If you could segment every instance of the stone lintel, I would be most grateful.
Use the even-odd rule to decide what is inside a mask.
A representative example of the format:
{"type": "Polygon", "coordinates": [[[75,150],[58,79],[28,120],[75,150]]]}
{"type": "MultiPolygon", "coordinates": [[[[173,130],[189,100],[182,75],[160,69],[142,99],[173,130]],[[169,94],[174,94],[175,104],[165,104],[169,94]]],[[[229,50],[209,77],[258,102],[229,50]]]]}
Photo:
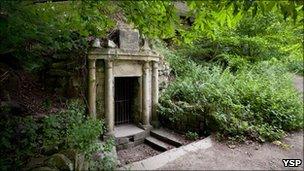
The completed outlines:
{"type": "Polygon", "coordinates": [[[124,60],[142,60],[147,61],[145,60],[152,61],[160,61],[158,60],[162,57],[160,55],[153,51],[146,51],[132,52],[128,52],[115,48],[111,48],[113,49],[95,49],[95,50],[90,52],[89,55],[89,59],[101,59],[124,60]]]}

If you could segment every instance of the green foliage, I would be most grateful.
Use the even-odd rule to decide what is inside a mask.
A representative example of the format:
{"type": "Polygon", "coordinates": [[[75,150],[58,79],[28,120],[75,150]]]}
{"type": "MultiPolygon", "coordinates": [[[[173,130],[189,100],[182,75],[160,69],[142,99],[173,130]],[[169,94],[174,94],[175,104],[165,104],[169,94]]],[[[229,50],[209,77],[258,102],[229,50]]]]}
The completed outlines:
{"type": "MultiPolygon", "coordinates": [[[[57,114],[46,117],[43,121],[43,145],[45,149],[58,149],[59,151],[68,149],[72,149],[76,150],[80,153],[85,154],[87,158],[92,155],[92,153],[97,151],[99,147],[97,143],[98,138],[104,133],[105,128],[102,120],[95,120],[91,118],[86,118],[84,114],[85,110],[83,105],[76,101],[71,101],[68,105],[67,109],[57,114]]],[[[106,143],[105,149],[109,149],[112,146],[106,143]]],[[[111,143],[110,141],[107,143],[111,143]]]]}
{"type": "MultiPolygon", "coordinates": [[[[303,43],[299,44],[297,44],[293,46],[288,46],[290,47],[285,49],[290,52],[289,56],[282,61],[287,67],[290,71],[298,74],[304,76],[304,63],[303,52],[302,49],[304,48],[300,46],[303,46],[303,43]]],[[[303,38],[302,41],[304,40],[303,38]]]]}
{"type": "Polygon", "coordinates": [[[214,39],[218,38],[216,35],[218,31],[224,30],[226,28],[231,28],[235,27],[242,16],[249,16],[253,17],[257,15],[262,14],[269,12],[279,12],[284,19],[291,18],[295,23],[299,22],[303,22],[303,13],[301,12],[303,9],[303,2],[289,0],[291,1],[240,1],[229,0],[225,1],[186,1],[189,8],[188,16],[194,16],[195,19],[193,25],[189,28],[179,30],[184,41],[189,44],[193,43],[193,41],[199,40],[207,36],[208,37],[214,39]]]}
{"type": "MultiPolygon", "coordinates": [[[[205,134],[213,130],[218,131],[223,138],[228,137],[235,140],[244,140],[244,138],[251,138],[261,141],[270,141],[281,138],[286,131],[302,128],[303,124],[301,117],[303,103],[292,85],[291,76],[288,71],[299,73],[303,72],[303,54],[302,50],[303,40],[303,26],[292,21],[281,16],[276,13],[263,11],[264,13],[255,14],[255,18],[245,13],[237,22],[234,27],[223,28],[223,25],[211,24],[215,30],[213,39],[203,34],[197,37],[197,41],[190,46],[185,45],[174,52],[159,48],[169,62],[176,79],[161,96],[159,110],[162,122],[169,127],[185,132],[190,131],[205,134]]],[[[204,2],[189,2],[195,5],[200,4],[204,6],[204,2]]],[[[214,13],[214,17],[220,17],[218,21],[222,18],[214,13]]]]}
{"type": "Polygon", "coordinates": [[[67,89],[70,85],[68,85],[71,79],[76,77],[83,78],[85,73],[86,65],[86,55],[88,51],[90,41],[95,37],[105,37],[109,29],[113,28],[114,23],[107,14],[112,13],[112,9],[109,6],[109,2],[85,2],[75,1],[35,3],[28,1],[0,1],[0,8],[1,13],[0,22],[0,55],[11,55],[18,60],[22,68],[36,75],[37,77],[42,79],[41,82],[48,83],[53,86],[46,86],[48,90],[55,91],[62,95],[66,95],[67,89]]]}
{"type": "MultiPolygon", "coordinates": [[[[10,55],[18,59],[23,68],[35,74],[42,79],[42,82],[49,83],[53,87],[47,86],[50,90],[55,91],[62,95],[71,87],[70,82],[76,78],[84,78],[86,62],[86,56],[89,49],[89,43],[93,38],[98,37],[104,38],[108,36],[117,23],[124,21],[139,29],[141,33],[150,38],[159,38],[171,40],[174,42],[191,44],[203,38],[216,39],[218,32],[228,29],[235,28],[242,17],[251,14],[254,16],[271,11],[280,12],[288,21],[291,17],[295,23],[300,24],[303,17],[301,10],[303,10],[303,3],[299,1],[280,1],[276,2],[272,1],[233,1],[229,0],[225,1],[187,1],[182,8],[177,8],[176,1],[117,1],[99,0],[91,1],[88,0],[84,1],[44,2],[30,1],[0,1],[0,55],[10,55]],[[193,18],[193,23],[189,25],[183,23],[185,19],[193,18]]],[[[247,38],[242,38],[245,44],[250,43],[254,46],[264,42],[257,39],[247,38]]],[[[259,29],[262,29],[267,25],[267,22],[272,18],[266,19],[259,29]]],[[[272,48],[271,42],[264,46],[266,51],[272,48]]],[[[246,30],[246,25],[239,30],[246,30]]],[[[81,85],[78,87],[85,87],[85,85],[81,85]]],[[[256,34],[253,30],[252,34],[256,34]]]]}
{"type": "Polygon", "coordinates": [[[176,9],[174,6],[173,2],[169,1],[156,1],[124,1],[118,2],[118,6],[120,6],[129,21],[135,24],[135,27],[139,28],[143,34],[152,38],[164,38],[173,37],[175,34],[176,25],[179,25],[178,17],[176,14],[176,9]]]}
{"type": "Polygon", "coordinates": [[[223,137],[243,137],[252,138],[261,141],[271,141],[282,137],[285,131],[300,129],[303,125],[302,115],[303,111],[303,103],[299,95],[293,87],[291,76],[282,64],[278,64],[277,60],[264,61],[249,65],[245,65],[232,73],[230,68],[223,69],[217,66],[203,66],[198,64],[192,60],[175,54],[165,55],[176,73],[177,78],[161,96],[160,101],[159,111],[163,120],[168,126],[181,131],[196,131],[201,134],[208,130],[215,130],[221,133],[223,137]]]}
{"type": "Polygon", "coordinates": [[[47,65],[50,59],[45,59],[42,57],[63,58],[66,54],[64,53],[71,52],[75,53],[80,50],[86,52],[87,46],[86,38],[90,35],[104,35],[107,28],[111,25],[109,21],[106,20],[106,16],[99,15],[97,8],[97,5],[91,8],[84,4],[68,2],[64,3],[40,3],[33,5],[27,2],[14,1],[10,3],[6,1],[2,2],[2,3],[5,8],[1,8],[1,11],[8,16],[3,18],[2,17],[1,22],[4,27],[1,27],[1,41],[0,54],[10,51],[23,62],[27,69],[34,71],[40,71],[44,65],[47,65]],[[89,18],[82,15],[88,12],[89,18]]]}
{"type": "Polygon", "coordinates": [[[197,140],[199,137],[198,133],[189,131],[185,134],[187,139],[192,140],[197,140]]]}
{"type": "MultiPolygon", "coordinates": [[[[114,27],[113,14],[122,13],[127,19],[129,23],[133,23],[135,27],[139,28],[142,33],[150,37],[156,38],[171,38],[179,35],[188,43],[206,36],[214,38],[218,30],[226,26],[233,27],[242,16],[249,13],[255,15],[272,11],[279,11],[286,18],[291,17],[294,21],[299,22],[303,17],[302,11],[304,3],[300,1],[233,1],[229,0],[225,1],[188,1],[182,9],[176,8],[176,4],[171,1],[117,1],[98,0],[94,1],[51,2],[41,3],[33,3],[33,1],[1,1],[0,8],[2,15],[0,25],[1,32],[0,36],[2,41],[0,49],[1,54],[12,51],[25,59],[43,61],[39,58],[46,55],[58,55],[58,51],[71,52],[80,48],[78,44],[85,45],[87,36],[105,36],[108,30],[114,27]],[[194,17],[194,23],[190,28],[180,23],[182,19],[178,17],[177,13],[186,13],[182,15],[194,17]],[[178,34],[174,31],[177,30],[178,34]]],[[[32,63],[32,69],[36,68],[32,63]]]]}
{"type": "Polygon", "coordinates": [[[249,16],[245,16],[238,23],[236,28],[227,29],[217,32],[216,39],[204,38],[194,43],[193,47],[187,47],[181,51],[183,56],[187,56],[202,64],[201,62],[216,63],[225,67],[230,67],[230,69],[234,71],[249,64],[253,64],[259,61],[275,58],[286,65],[291,72],[301,73],[303,70],[303,56],[302,52],[303,36],[303,25],[295,25],[289,20],[286,21],[276,13],[264,13],[266,14],[256,16],[255,19],[249,16]]]}
{"type": "Polygon", "coordinates": [[[98,143],[98,139],[104,132],[105,128],[102,120],[94,120],[90,118],[86,118],[84,115],[85,109],[83,105],[78,101],[69,101],[66,109],[54,115],[47,116],[40,121],[38,119],[37,121],[30,117],[23,118],[19,117],[8,118],[1,118],[1,125],[5,129],[1,131],[1,145],[0,143],[1,154],[6,155],[0,159],[1,168],[17,169],[24,166],[26,163],[28,158],[38,154],[49,155],[58,152],[70,149],[76,150],[77,153],[84,154],[87,159],[91,159],[90,167],[106,167],[108,168],[113,167],[113,163],[112,159],[106,158],[99,160],[91,160],[93,154],[99,151],[102,152],[110,152],[114,144],[114,141],[110,139],[102,144],[98,143]],[[104,166],[99,164],[104,164],[104,166]]]}
{"type": "Polygon", "coordinates": [[[39,152],[39,148],[41,145],[41,137],[36,133],[39,132],[39,127],[36,122],[32,117],[28,117],[22,118],[23,117],[2,116],[0,123],[2,128],[1,131],[1,136],[0,151],[2,155],[0,161],[0,168],[5,170],[6,169],[19,168],[26,163],[27,156],[32,156],[39,152]]]}
{"type": "Polygon", "coordinates": [[[116,166],[117,163],[116,163],[115,159],[110,156],[105,156],[105,155],[105,154],[109,154],[112,150],[115,145],[115,140],[112,138],[111,138],[107,140],[102,144],[98,144],[97,148],[95,149],[95,153],[97,149],[99,152],[102,151],[102,155],[104,155],[104,156],[95,156],[98,158],[92,158],[94,159],[93,160],[90,158],[88,159],[90,163],[90,170],[114,170],[116,166]],[[97,157],[101,157],[103,158],[99,158],[97,157]]]}

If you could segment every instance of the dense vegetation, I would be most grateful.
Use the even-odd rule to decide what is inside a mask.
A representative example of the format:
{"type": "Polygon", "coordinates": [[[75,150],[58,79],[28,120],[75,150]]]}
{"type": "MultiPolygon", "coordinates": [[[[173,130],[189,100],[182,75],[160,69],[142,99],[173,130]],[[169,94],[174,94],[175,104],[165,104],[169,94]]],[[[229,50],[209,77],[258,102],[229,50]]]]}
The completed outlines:
{"type": "Polygon", "coordinates": [[[17,1],[0,1],[0,12],[0,42],[1,40],[0,52],[1,56],[8,56],[17,68],[23,68],[31,72],[35,73],[44,84],[52,84],[52,86],[44,86],[65,96],[84,96],[85,80],[78,79],[79,77],[84,78],[86,60],[85,56],[88,51],[90,43],[95,37],[107,37],[111,36],[111,30],[117,26],[116,22],[127,22],[140,30],[142,34],[151,38],[158,39],[166,39],[178,44],[186,43],[190,44],[195,40],[200,40],[206,37],[211,38],[215,38],[220,31],[227,27],[234,27],[243,16],[248,15],[253,16],[270,11],[280,11],[278,15],[292,20],[296,22],[303,21],[303,1],[236,1],[232,0],[224,1],[187,1],[187,6],[177,9],[175,4],[170,1],[117,1],[113,2],[105,0],[101,1],[97,0],[47,2],[38,0],[28,1],[17,1]],[[77,93],[67,94],[72,89],[76,89],[77,93]],[[177,13],[184,13],[181,18],[177,13]],[[73,81],[78,83],[71,85],[73,81]],[[187,20],[190,25],[186,24],[187,20]]]}
{"type": "MultiPolygon", "coordinates": [[[[74,163],[76,156],[80,154],[84,156],[85,160],[81,163],[77,165],[73,165],[74,170],[75,169],[81,170],[87,167],[78,165],[86,165],[92,169],[106,167],[110,170],[114,163],[111,158],[103,158],[92,160],[92,156],[97,152],[108,152],[112,150],[113,145],[113,141],[109,140],[103,144],[98,143],[98,138],[103,135],[105,128],[103,122],[100,120],[95,120],[85,117],[85,107],[78,101],[72,100],[67,103],[67,109],[46,117],[41,120],[38,120],[30,116],[24,118],[18,117],[14,117],[7,115],[1,117],[1,125],[4,126],[2,130],[0,147],[2,156],[0,160],[1,169],[18,169],[25,166],[29,157],[41,157],[58,153],[67,155],[72,162],[74,163]],[[69,156],[70,151],[75,152],[74,156],[69,156]],[[90,162],[90,165],[85,163],[90,162]]],[[[45,165],[56,168],[56,162],[50,162],[51,159],[47,159],[45,165]]],[[[33,169],[30,165],[25,169],[33,169]]]]}
{"type": "Polygon", "coordinates": [[[240,140],[247,138],[258,140],[263,142],[276,140],[284,136],[287,131],[303,128],[303,101],[292,85],[293,73],[303,74],[304,65],[302,48],[303,26],[290,23],[274,13],[268,13],[253,18],[249,16],[242,19],[234,29],[222,29],[217,35],[215,39],[205,39],[198,41],[191,47],[186,47],[174,52],[161,48],[175,72],[176,79],[162,95],[159,110],[164,121],[171,123],[170,127],[178,128],[182,132],[192,131],[206,134],[215,130],[223,138],[230,138],[240,140]]]}
{"type": "MultiPolygon", "coordinates": [[[[112,31],[116,28],[118,23],[127,23],[139,29],[142,34],[154,40],[156,49],[160,51],[173,69],[172,76],[174,80],[160,98],[159,112],[163,124],[185,133],[189,139],[195,139],[200,135],[213,131],[217,132],[220,138],[229,138],[235,140],[254,139],[260,141],[270,141],[282,138],[287,131],[303,128],[303,103],[292,85],[293,74],[304,75],[303,52],[303,10],[304,1],[261,1],[251,0],[237,1],[233,0],[221,1],[188,1],[177,8],[176,2],[168,1],[120,1],[94,0],[49,2],[43,0],[17,1],[0,1],[0,109],[1,121],[0,170],[18,170],[26,166],[30,158],[63,154],[73,161],[77,159],[65,153],[70,149],[86,158],[86,162],[82,162],[82,167],[109,169],[113,167],[112,159],[90,160],[95,151],[109,152],[114,143],[110,140],[102,144],[97,142],[106,130],[103,121],[98,121],[85,117],[86,56],[92,42],[96,37],[103,38],[111,37],[112,31]],[[80,98],[82,103],[68,101],[72,97],[80,98]],[[24,87],[29,82],[36,85],[24,87]]],[[[46,160],[49,167],[55,167],[50,160],[46,160]]],[[[73,169],[81,169],[79,165],[73,169]]]]}

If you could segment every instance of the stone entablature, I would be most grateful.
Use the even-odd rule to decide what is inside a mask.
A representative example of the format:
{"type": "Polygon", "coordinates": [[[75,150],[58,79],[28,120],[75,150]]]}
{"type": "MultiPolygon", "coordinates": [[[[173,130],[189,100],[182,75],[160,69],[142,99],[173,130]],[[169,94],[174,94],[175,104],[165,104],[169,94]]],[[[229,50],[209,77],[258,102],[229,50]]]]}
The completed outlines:
{"type": "Polygon", "coordinates": [[[123,60],[150,61],[156,61],[156,62],[160,60],[160,55],[155,52],[151,50],[147,50],[135,51],[131,52],[127,51],[117,48],[113,48],[107,49],[103,48],[99,48],[92,51],[91,51],[89,55],[89,59],[95,59],[114,60],[123,60]]]}
{"type": "Polygon", "coordinates": [[[146,129],[151,127],[151,121],[157,121],[156,109],[158,101],[158,92],[159,88],[158,75],[158,64],[161,58],[162,57],[150,49],[145,42],[143,46],[139,48],[139,34],[137,30],[123,29],[119,31],[119,48],[112,42],[110,42],[112,47],[107,47],[105,48],[100,46],[95,48],[89,53],[88,60],[89,75],[88,94],[89,114],[94,118],[104,117],[105,119],[108,130],[108,134],[113,135],[114,133],[114,122],[115,110],[114,105],[115,87],[115,77],[137,77],[138,87],[136,94],[134,109],[138,123],[134,123],[146,129]]]}

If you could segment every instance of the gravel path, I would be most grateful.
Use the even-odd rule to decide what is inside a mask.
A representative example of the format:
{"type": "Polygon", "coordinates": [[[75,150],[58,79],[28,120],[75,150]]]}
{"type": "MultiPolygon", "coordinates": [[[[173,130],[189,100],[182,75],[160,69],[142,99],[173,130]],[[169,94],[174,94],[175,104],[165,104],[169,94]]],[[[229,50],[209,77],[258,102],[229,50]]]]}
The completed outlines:
{"type": "MultiPolygon", "coordinates": [[[[287,136],[283,141],[282,145],[277,145],[273,143],[266,143],[262,145],[257,143],[252,143],[239,145],[232,149],[227,146],[226,144],[217,142],[218,141],[213,140],[213,146],[206,150],[198,151],[190,153],[187,155],[183,156],[159,169],[162,170],[222,170],[226,169],[231,170],[255,170],[259,169],[266,170],[270,170],[286,169],[283,165],[282,159],[301,159],[303,162],[303,132],[297,132],[287,136]]],[[[303,163],[300,167],[296,168],[286,168],[289,169],[296,169],[303,170],[303,163]]]]}
{"type": "Polygon", "coordinates": [[[304,83],[303,77],[298,75],[295,75],[294,80],[294,84],[296,89],[303,94],[304,90],[303,81],[304,83]]]}
{"type": "Polygon", "coordinates": [[[120,161],[119,167],[130,163],[145,159],[156,155],[162,153],[158,151],[153,149],[153,148],[145,144],[140,144],[140,145],[130,148],[123,150],[121,150],[117,151],[118,160],[120,161]]]}

